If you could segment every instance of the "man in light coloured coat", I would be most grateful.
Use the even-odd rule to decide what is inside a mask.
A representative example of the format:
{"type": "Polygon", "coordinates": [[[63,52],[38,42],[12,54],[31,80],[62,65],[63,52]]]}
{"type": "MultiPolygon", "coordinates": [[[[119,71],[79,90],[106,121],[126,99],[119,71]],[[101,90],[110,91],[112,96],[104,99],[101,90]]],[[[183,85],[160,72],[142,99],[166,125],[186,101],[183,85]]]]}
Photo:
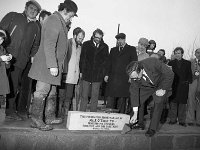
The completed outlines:
{"type": "Polygon", "coordinates": [[[59,88],[59,113],[61,116],[65,116],[66,113],[66,116],[69,109],[70,109],[70,105],[72,100],[74,88],[75,86],[78,82],[80,76],[80,72],[79,65],[81,51],[82,41],[83,41],[85,36],[85,32],[79,27],[78,27],[73,30],[73,38],[69,39],[68,42],[68,53],[66,58],[65,59],[64,64],[64,68],[63,75],[62,84],[59,88]]]}
{"type": "Polygon", "coordinates": [[[31,116],[32,122],[31,126],[39,129],[40,130],[50,130],[54,128],[50,125],[56,123],[60,123],[63,121],[60,119],[56,119],[55,116],[56,94],[56,85],[61,85],[61,76],[63,68],[64,60],[67,53],[68,27],[67,29],[66,25],[76,14],[77,10],[77,6],[73,1],[69,0],[65,0],[64,2],[60,4],[57,11],[46,19],[42,28],[42,33],[40,46],[37,54],[35,55],[33,63],[29,73],[29,77],[33,79],[37,80],[36,89],[32,103],[31,112],[31,116]],[[45,119],[45,123],[43,120],[43,115],[45,100],[47,99],[45,119]]]}

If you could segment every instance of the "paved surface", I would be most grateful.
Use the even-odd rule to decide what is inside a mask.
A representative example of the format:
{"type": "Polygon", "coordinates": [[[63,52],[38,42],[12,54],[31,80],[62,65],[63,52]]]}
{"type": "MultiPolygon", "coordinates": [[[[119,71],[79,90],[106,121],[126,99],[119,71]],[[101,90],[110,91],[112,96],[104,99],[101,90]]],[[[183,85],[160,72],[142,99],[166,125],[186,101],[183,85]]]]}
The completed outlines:
{"type": "MultiPolygon", "coordinates": [[[[173,125],[169,125],[168,123],[163,124],[165,125],[160,126],[159,132],[162,133],[183,133],[187,134],[194,133],[199,133],[200,135],[200,127],[194,126],[190,126],[184,127],[177,124],[173,125]]],[[[30,119],[27,119],[23,121],[17,121],[9,120],[5,119],[5,108],[1,108],[0,111],[0,128],[7,128],[18,129],[22,129],[26,128],[27,129],[31,129],[30,126],[30,119]]],[[[63,124],[59,125],[54,125],[55,130],[67,130],[66,127],[66,120],[63,124]]],[[[101,109],[105,108],[105,105],[102,105],[102,101],[99,101],[98,110],[101,111],[101,109]]],[[[148,127],[149,122],[149,118],[148,120],[147,118],[146,127],[148,127]]]]}
{"type": "MultiPolygon", "coordinates": [[[[148,138],[144,136],[145,131],[133,130],[127,134],[123,135],[118,131],[70,131],[66,129],[66,122],[60,125],[54,125],[54,130],[46,132],[43,132],[36,129],[30,128],[30,118],[23,121],[18,121],[6,120],[5,117],[4,108],[0,108],[0,150],[17,150],[15,149],[24,150],[22,149],[41,150],[62,149],[79,150],[77,149],[86,150],[117,150],[142,149],[140,150],[149,149],[153,150],[160,149],[166,149],[195,150],[200,149],[200,127],[192,126],[183,127],[179,125],[173,125],[165,124],[161,126],[159,132],[152,138],[148,138]]],[[[98,106],[99,111],[106,106],[101,105],[101,101],[98,106]]],[[[148,118],[146,127],[149,123],[148,118]]]]}

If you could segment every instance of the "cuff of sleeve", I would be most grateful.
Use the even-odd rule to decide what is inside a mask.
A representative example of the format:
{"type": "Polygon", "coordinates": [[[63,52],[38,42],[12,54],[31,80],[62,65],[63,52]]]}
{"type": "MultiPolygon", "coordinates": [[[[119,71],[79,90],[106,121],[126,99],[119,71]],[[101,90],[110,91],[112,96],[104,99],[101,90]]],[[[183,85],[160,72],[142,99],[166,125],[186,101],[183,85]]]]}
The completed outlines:
{"type": "Polygon", "coordinates": [[[138,107],[133,107],[133,111],[138,111],[138,107]]]}

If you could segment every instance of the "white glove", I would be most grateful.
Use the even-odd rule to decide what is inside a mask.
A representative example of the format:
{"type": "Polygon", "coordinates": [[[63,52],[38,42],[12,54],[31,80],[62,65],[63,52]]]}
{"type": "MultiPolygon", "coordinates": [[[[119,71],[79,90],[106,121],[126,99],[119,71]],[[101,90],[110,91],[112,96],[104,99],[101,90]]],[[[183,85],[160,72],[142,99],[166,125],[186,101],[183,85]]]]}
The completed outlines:
{"type": "Polygon", "coordinates": [[[58,74],[58,68],[50,68],[50,72],[52,76],[57,76],[58,74]]]}
{"type": "Polygon", "coordinates": [[[12,59],[12,55],[11,54],[7,55],[9,56],[5,55],[0,56],[0,58],[3,60],[1,61],[7,62],[11,60],[12,59]]]}
{"type": "Polygon", "coordinates": [[[137,117],[138,111],[135,111],[133,108],[133,113],[134,113],[130,120],[130,123],[133,124],[137,122],[137,117]]]}
{"type": "Polygon", "coordinates": [[[160,89],[156,91],[156,96],[164,96],[164,95],[166,92],[166,90],[165,90],[160,89]]]}
{"type": "Polygon", "coordinates": [[[106,82],[108,82],[108,78],[110,77],[106,76],[104,78],[105,83],[106,82]]]}
{"type": "Polygon", "coordinates": [[[33,63],[34,57],[31,57],[31,63],[33,63]]]}
{"type": "Polygon", "coordinates": [[[80,78],[82,78],[82,73],[80,73],[80,78]]]}

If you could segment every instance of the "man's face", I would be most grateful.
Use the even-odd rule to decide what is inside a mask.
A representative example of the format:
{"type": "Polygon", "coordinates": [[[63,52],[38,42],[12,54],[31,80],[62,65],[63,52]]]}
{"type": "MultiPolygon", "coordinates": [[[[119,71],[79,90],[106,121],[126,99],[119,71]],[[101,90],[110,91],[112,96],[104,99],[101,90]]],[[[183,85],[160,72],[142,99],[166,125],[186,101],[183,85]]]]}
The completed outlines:
{"type": "Polygon", "coordinates": [[[0,45],[4,42],[4,38],[0,37],[0,45]]]}
{"type": "Polygon", "coordinates": [[[138,80],[136,79],[141,79],[143,71],[141,70],[139,73],[135,71],[132,72],[130,76],[130,78],[134,79],[138,80]]]}
{"type": "Polygon", "coordinates": [[[195,51],[195,55],[198,60],[200,60],[200,49],[198,49],[195,51]]]}
{"type": "Polygon", "coordinates": [[[38,10],[36,6],[32,4],[31,4],[27,7],[25,7],[25,13],[28,18],[32,19],[36,18],[36,17],[38,14],[38,10]]]}
{"type": "Polygon", "coordinates": [[[66,23],[68,23],[72,21],[72,19],[75,15],[75,13],[73,12],[67,12],[65,8],[64,12],[65,10],[64,15],[64,19],[66,23]]]}
{"type": "Polygon", "coordinates": [[[181,50],[179,50],[175,51],[175,55],[174,53],[176,59],[179,60],[181,60],[183,56],[183,53],[182,55],[181,50]]]}
{"type": "Polygon", "coordinates": [[[48,17],[48,15],[45,15],[44,18],[40,17],[40,23],[43,24],[44,22],[48,17]]]}
{"type": "Polygon", "coordinates": [[[161,55],[159,56],[164,56],[164,52],[163,51],[158,51],[157,54],[161,55]]]}
{"type": "Polygon", "coordinates": [[[124,45],[125,45],[125,39],[120,39],[122,38],[118,39],[117,40],[117,45],[120,47],[124,45]]]}
{"type": "Polygon", "coordinates": [[[78,45],[82,45],[83,39],[84,41],[84,36],[82,32],[81,32],[76,36],[75,37],[75,41],[78,45]]]}
{"type": "Polygon", "coordinates": [[[97,33],[93,36],[94,43],[95,42],[97,44],[99,44],[101,41],[103,37],[101,34],[97,33]]]}

